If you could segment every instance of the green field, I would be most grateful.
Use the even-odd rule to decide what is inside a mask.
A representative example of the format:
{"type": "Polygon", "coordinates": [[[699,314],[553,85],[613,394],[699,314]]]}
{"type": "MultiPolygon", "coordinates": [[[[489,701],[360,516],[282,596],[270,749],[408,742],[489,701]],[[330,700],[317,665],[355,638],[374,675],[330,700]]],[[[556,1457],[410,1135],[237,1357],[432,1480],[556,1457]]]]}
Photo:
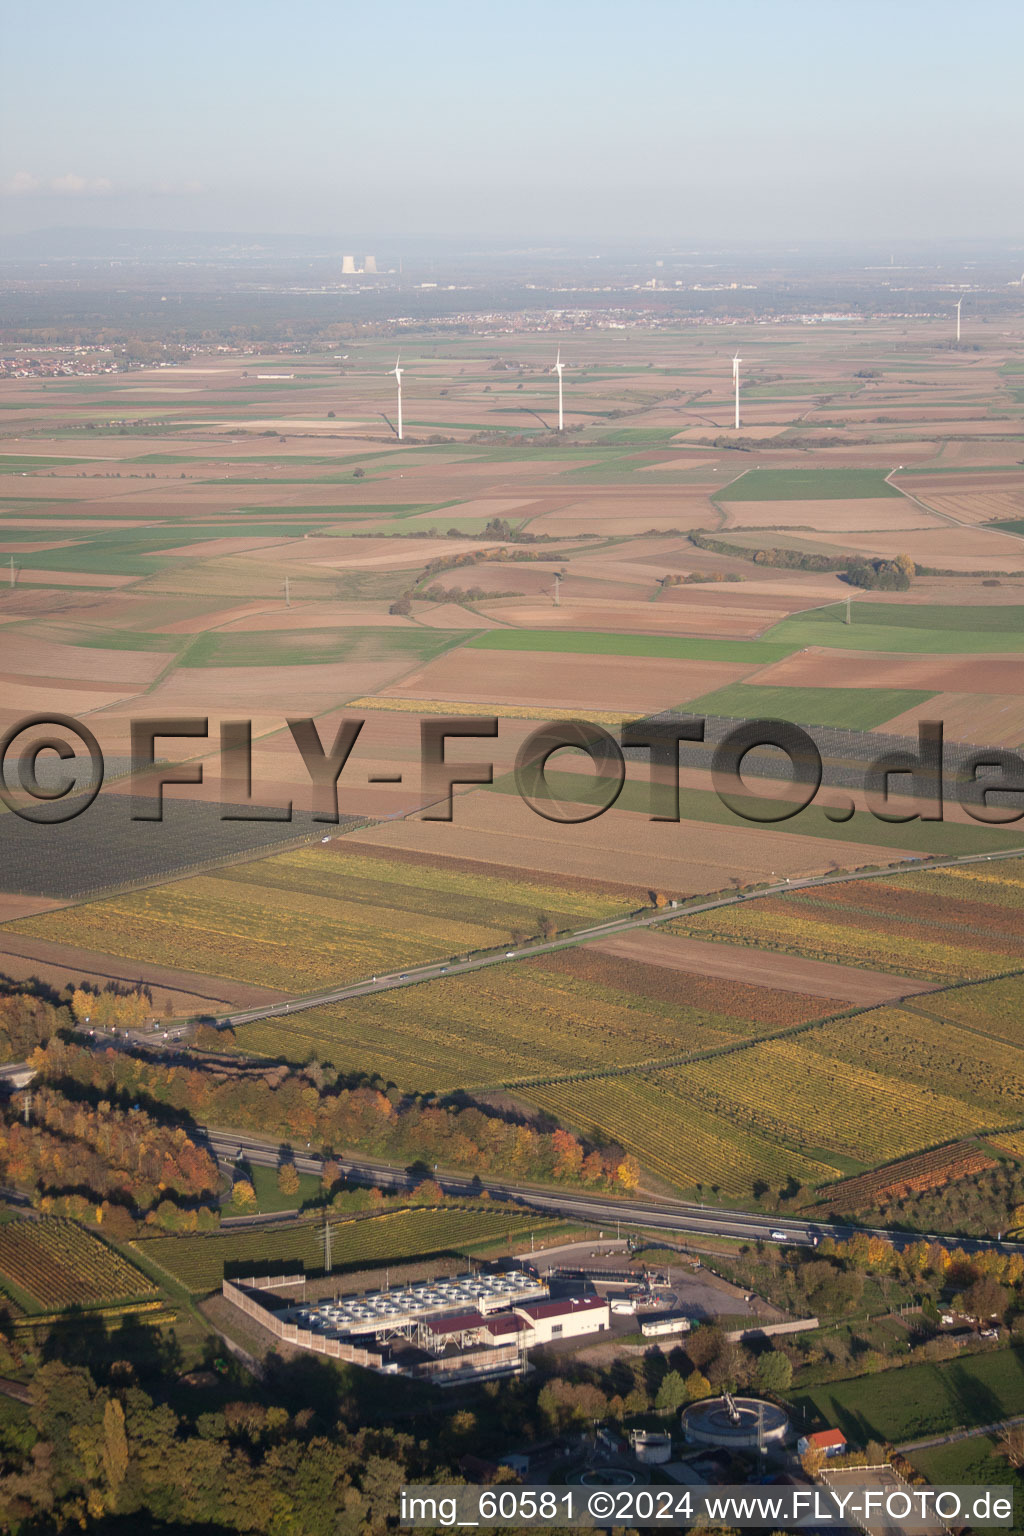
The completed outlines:
{"type": "Polygon", "coordinates": [[[1011,1531],[1018,1532],[1024,1529],[1024,1476],[1000,1453],[995,1439],[978,1435],[968,1439],[911,1453],[908,1458],[933,1486],[978,1486],[989,1489],[1001,1486],[1010,1486],[1014,1492],[1015,1516],[1011,1531]]]}
{"type": "MultiPolygon", "coordinates": [[[[885,603],[864,600],[857,602],[852,608],[853,626],[864,623],[910,630],[936,631],[945,629],[961,633],[986,633],[1014,635],[1024,632],[1024,605],[996,605],[987,607],[958,605],[936,605],[901,602],[885,603]]],[[[802,616],[807,622],[834,623],[836,616],[845,615],[845,602],[814,610],[802,616]]]]}
{"type": "Polygon", "coordinates": [[[169,653],[180,649],[187,639],[181,635],[149,633],[125,629],[100,629],[83,632],[61,634],[61,639],[80,647],[107,650],[169,653]]]}
{"type": "Polygon", "coordinates": [[[900,498],[901,492],[888,483],[884,470],[850,467],[844,468],[787,469],[756,469],[747,472],[716,493],[716,499],[726,501],[783,501],[806,500],[900,498]]]}
{"type": "Polygon", "coordinates": [[[845,624],[846,606],[845,601],[782,620],[765,633],[765,641],[786,646],[788,651],[810,647],[923,654],[1000,654],[1024,652],[1024,609],[1018,606],[968,607],[865,602],[851,604],[851,624],[845,624]]]}
{"type": "Polygon", "coordinates": [[[181,665],[187,668],[262,666],[271,667],[386,660],[392,658],[408,658],[409,665],[430,659],[464,638],[466,632],[423,629],[352,627],[347,628],[225,633],[209,632],[198,637],[182,658],[181,665]]]}
{"type": "Polygon", "coordinates": [[[807,380],[800,380],[761,385],[754,384],[743,390],[746,399],[779,400],[829,394],[829,396],[847,395],[856,392],[859,383],[852,381],[847,381],[842,383],[807,380]]]}
{"type": "MultiPolygon", "coordinates": [[[[384,537],[419,534],[426,536],[433,534],[445,535],[451,527],[468,536],[482,534],[490,520],[483,517],[469,517],[463,518],[442,512],[436,515],[426,515],[380,522],[372,529],[374,537],[384,537]]],[[[354,530],[347,528],[334,529],[335,536],[348,537],[366,536],[367,529],[354,530]]],[[[519,518],[510,520],[515,528],[523,520],[519,518]]]]}
{"type": "MultiPolygon", "coordinates": [[[[345,1217],[332,1222],[333,1269],[341,1271],[446,1253],[458,1253],[477,1245],[527,1239],[531,1231],[539,1233],[556,1223],[500,1207],[493,1210],[469,1207],[413,1208],[367,1217],[345,1217]]],[[[132,1246],[196,1295],[218,1289],[226,1271],[241,1275],[250,1264],[254,1274],[266,1266],[291,1261],[310,1273],[323,1271],[323,1220],[241,1229],[203,1236],[143,1239],[132,1246]]]]}
{"type": "Polygon", "coordinates": [[[666,658],[748,663],[752,666],[768,664],[790,655],[791,646],[766,642],[578,631],[538,630],[489,630],[473,638],[467,643],[473,648],[513,651],[538,651],[568,654],[643,656],[666,658]]]}
{"type": "MultiPolygon", "coordinates": [[[[315,1202],[321,1191],[321,1181],[312,1174],[299,1173],[299,1191],[291,1195],[283,1193],[278,1186],[277,1170],[259,1165],[253,1165],[246,1173],[252,1184],[256,1195],[255,1210],[262,1214],[271,1214],[276,1212],[298,1210],[305,1204],[315,1202]]],[[[249,1207],[249,1214],[253,1211],[254,1207],[249,1207]]],[[[229,1210],[224,1214],[235,1214],[229,1210]]]]}
{"type": "MultiPolygon", "coordinates": [[[[1018,827],[1009,826],[999,831],[992,828],[945,822],[888,823],[866,814],[857,814],[844,824],[830,821],[822,808],[812,804],[797,814],[770,827],[771,831],[910,850],[925,854],[961,854],[1019,847],[1024,840],[1018,827]]],[[[756,834],[758,821],[741,816],[724,804],[714,791],[679,787],[679,813],[681,821],[746,827],[756,834]]],[[[550,771],[545,776],[554,798],[581,805],[599,804],[604,796],[594,776],[550,771]]],[[[615,809],[647,814],[652,812],[649,786],[637,779],[628,779],[615,803],[615,809]]],[[[749,796],[750,807],[761,816],[784,807],[766,794],[749,796]]],[[[498,778],[488,792],[519,794],[513,774],[498,778]]]]}
{"type": "Polygon", "coordinates": [[[916,690],[853,688],[827,688],[758,686],[736,683],[688,702],[685,707],[688,713],[725,716],[741,719],[782,719],[808,725],[827,726],[850,730],[869,730],[935,696],[932,692],[916,690]]]}
{"type": "Polygon", "coordinates": [[[77,457],[55,457],[28,455],[0,454],[0,474],[23,474],[45,469],[54,469],[72,466],[88,462],[102,462],[102,460],[93,460],[77,457]]]}
{"type": "Polygon", "coordinates": [[[36,569],[59,572],[94,573],[146,576],[155,574],[175,564],[186,565],[186,559],[166,555],[167,550],[227,537],[293,537],[315,530],[316,524],[259,525],[239,522],[225,523],[127,528],[97,532],[82,530],[81,542],[69,547],[26,553],[17,557],[17,563],[26,573],[36,569]]]}
{"type": "Polygon", "coordinates": [[[1024,1411],[1024,1351],[1007,1349],[935,1364],[914,1365],[814,1388],[792,1395],[797,1410],[807,1412],[808,1420],[818,1426],[839,1427],[854,1445],[863,1446],[868,1438],[895,1443],[942,1433],[958,1427],[989,1423],[1024,1411]]]}
{"type": "MultiPolygon", "coordinates": [[[[429,511],[444,511],[444,507],[454,507],[458,502],[444,502],[440,505],[429,502],[409,501],[389,505],[385,502],[366,502],[362,504],[352,504],[345,502],[339,507],[239,507],[238,510],[256,518],[301,518],[318,519],[322,522],[336,522],[340,518],[413,518],[429,511]]],[[[289,459],[289,464],[295,464],[295,459],[289,459]]]]}

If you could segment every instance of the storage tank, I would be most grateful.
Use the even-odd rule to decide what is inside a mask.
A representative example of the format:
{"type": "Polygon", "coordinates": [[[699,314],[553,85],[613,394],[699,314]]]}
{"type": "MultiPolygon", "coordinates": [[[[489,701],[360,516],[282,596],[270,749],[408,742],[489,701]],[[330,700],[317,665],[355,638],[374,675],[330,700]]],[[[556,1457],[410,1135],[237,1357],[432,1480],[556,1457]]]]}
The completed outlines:
{"type": "Polygon", "coordinates": [[[637,1459],[642,1465],[665,1464],[672,1459],[672,1438],[668,1433],[653,1431],[634,1431],[631,1435],[632,1446],[637,1459]]]}
{"type": "Polygon", "coordinates": [[[774,1448],[784,1444],[790,1429],[788,1414],[777,1405],[755,1398],[737,1397],[727,1393],[722,1396],[703,1400],[684,1409],[680,1418],[685,1438],[689,1444],[713,1446],[729,1450],[752,1450],[774,1448]]]}

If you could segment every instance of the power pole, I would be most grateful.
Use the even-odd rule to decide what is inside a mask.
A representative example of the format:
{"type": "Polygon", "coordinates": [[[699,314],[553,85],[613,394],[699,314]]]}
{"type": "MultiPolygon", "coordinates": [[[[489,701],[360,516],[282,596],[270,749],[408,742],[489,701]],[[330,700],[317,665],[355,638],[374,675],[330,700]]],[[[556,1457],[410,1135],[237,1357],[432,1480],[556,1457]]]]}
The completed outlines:
{"type": "Polygon", "coordinates": [[[9,585],[13,588],[15,584],[15,562],[13,553],[10,557],[10,572],[9,585]]]}
{"type": "Polygon", "coordinates": [[[30,1122],[32,1103],[32,1092],[29,1088],[25,1093],[24,1108],[24,1122],[27,1126],[30,1122]]]}
{"type": "Polygon", "coordinates": [[[329,1219],[325,1217],[322,1241],[324,1245],[324,1263],[325,1271],[329,1274],[332,1270],[333,1265],[332,1248],[332,1229],[330,1225],[329,1219]]]}
{"type": "Polygon", "coordinates": [[[852,594],[848,593],[846,597],[846,607],[845,624],[850,625],[852,621],[851,608],[851,604],[852,594]]]}

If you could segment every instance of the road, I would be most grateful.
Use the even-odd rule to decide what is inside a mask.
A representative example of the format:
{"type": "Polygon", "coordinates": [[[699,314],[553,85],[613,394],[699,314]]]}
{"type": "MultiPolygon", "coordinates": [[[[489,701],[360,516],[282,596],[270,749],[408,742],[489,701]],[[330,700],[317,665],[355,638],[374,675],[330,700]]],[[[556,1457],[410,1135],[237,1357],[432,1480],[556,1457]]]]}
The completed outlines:
{"type": "MultiPolygon", "coordinates": [[[[686,1233],[813,1248],[823,1236],[845,1241],[859,1232],[879,1236],[901,1248],[923,1238],[966,1252],[1024,1253],[1024,1244],[932,1234],[895,1232],[726,1209],[673,1200],[614,1199],[584,1192],[488,1179],[482,1180],[436,1171],[431,1175],[447,1195],[474,1197],[485,1191],[494,1199],[508,1201],[539,1212],[609,1229],[636,1228],[677,1234],[686,1233]]],[[[283,1148],[274,1140],[205,1127],[206,1142],[221,1161],[232,1162],[240,1155],[252,1164],[276,1168],[283,1148]]],[[[424,1175],[411,1175],[403,1168],[377,1161],[336,1157],[343,1174],[353,1181],[398,1191],[411,1189],[424,1175]]],[[[323,1159],[314,1153],[294,1153],[296,1170],[320,1176],[323,1159]]],[[[265,1216],[230,1218],[231,1225],[264,1223],[265,1216]]]]}
{"type": "Polygon", "coordinates": [[[788,879],[755,891],[737,893],[712,901],[651,910],[638,915],[572,931],[553,940],[536,942],[463,960],[451,959],[382,975],[284,1002],[223,1015],[214,1020],[218,1027],[234,1026],[271,1018],[278,1018],[324,1005],[436,979],[445,975],[458,975],[551,952],[662,924],[685,915],[701,913],[804,889],[861,879],[875,880],[912,871],[921,862],[929,870],[955,867],[1024,855],[1024,847],[988,854],[973,854],[939,860],[915,860],[890,869],[837,873],[788,879]]]}
{"type": "Polygon", "coordinates": [[[943,1446],[976,1437],[999,1435],[1009,1428],[1024,1425],[1024,1414],[984,1425],[960,1429],[941,1435],[901,1444],[894,1448],[901,1454],[910,1454],[916,1451],[943,1446]]]}

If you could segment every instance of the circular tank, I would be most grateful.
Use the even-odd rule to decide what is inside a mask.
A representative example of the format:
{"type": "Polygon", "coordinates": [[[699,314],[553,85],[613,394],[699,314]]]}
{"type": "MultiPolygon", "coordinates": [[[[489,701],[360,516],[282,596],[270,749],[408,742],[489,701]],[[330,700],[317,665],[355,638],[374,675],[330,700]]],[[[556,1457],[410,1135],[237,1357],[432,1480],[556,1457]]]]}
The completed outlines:
{"type": "Polygon", "coordinates": [[[672,1439],[670,1434],[652,1431],[639,1431],[632,1437],[634,1453],[641,1464],[662,1464],[670,1461],[672,1454],[672,1439]]]}
{"type": "Polygon", "coordinates": [[[789,1430],[789,1417],[780,1407],[763,1400],[727,1395],[706,1399],[683,1409],[681,1423],[686,1441],[691,1444],[713,1446],[728,1450],[757,1449],[760,1443],[767,1447],[780,1445],[785,1440],[789,1430]]]}

